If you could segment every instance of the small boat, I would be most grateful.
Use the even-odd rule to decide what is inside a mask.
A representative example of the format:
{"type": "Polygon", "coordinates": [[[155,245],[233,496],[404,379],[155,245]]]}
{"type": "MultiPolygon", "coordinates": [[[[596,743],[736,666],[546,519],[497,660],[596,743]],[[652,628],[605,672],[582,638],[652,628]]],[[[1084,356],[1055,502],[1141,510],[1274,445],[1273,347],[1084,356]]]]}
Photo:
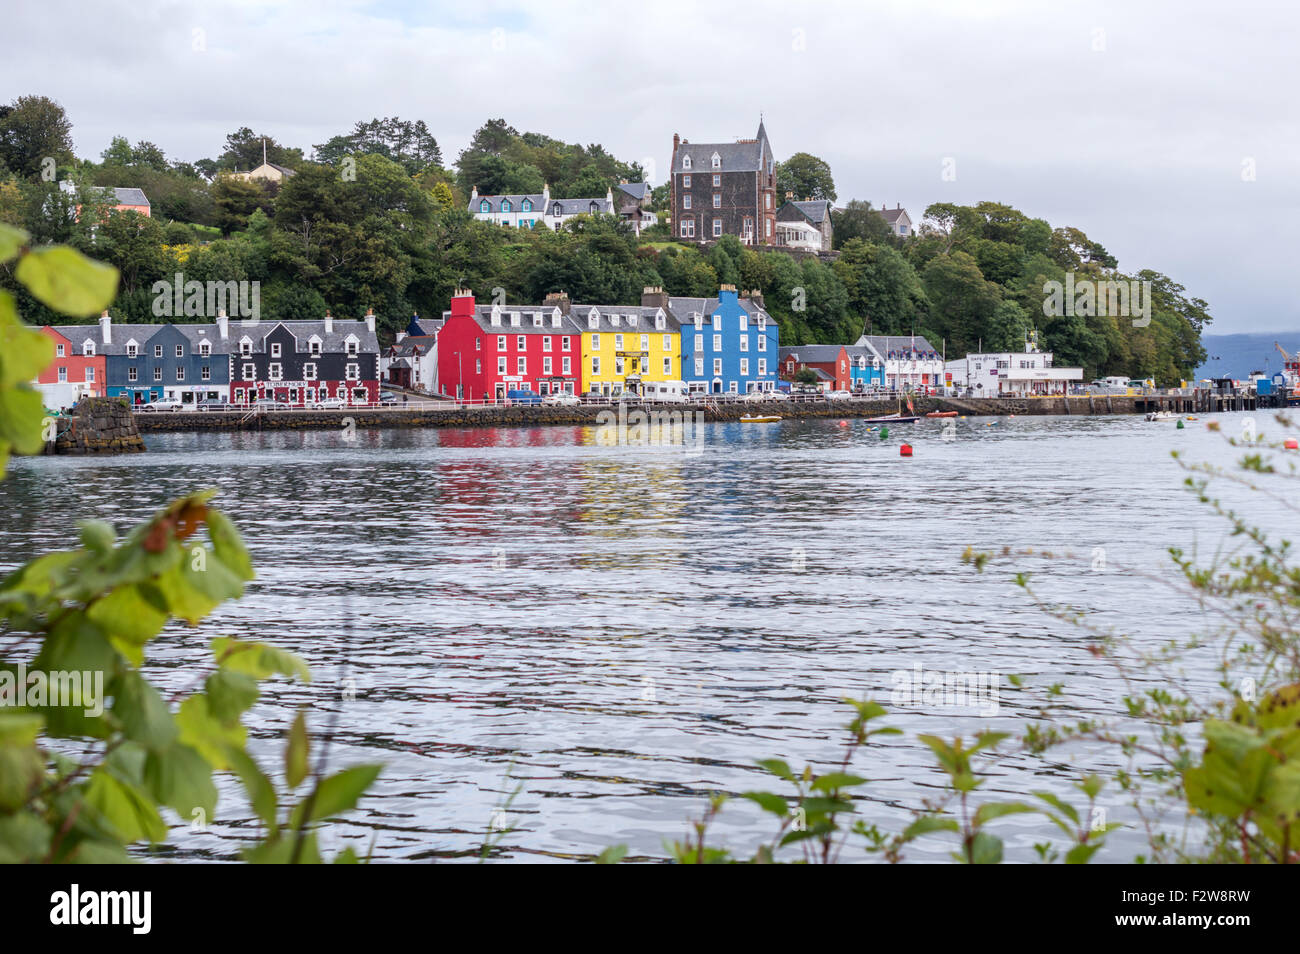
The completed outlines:
{"type": "Polygon", "coordinates": [[[927,418],[948,418],[957,417],[959,412],[957,411],[933,411],[923,415],[927,418]]]}
{"type": "Polygon", "coordinates": [[[772,423],[782,421],[781,417],[777,415],[754,415],[750,416],[743,416],[739,419],[741,423],[751,424],[764,423],[772,423]]]}
{"type": "Polygon", "coordinates": [[[892,424],[913,423],[921,419],[919,416],[890,415],[892,416],[868,418],[862,419],[863,422],[869,424],[878,424],[887,425],[892,424]]]}
{"type": "Polygon", "coordinates": [[[1163,410],[1159,411],[1148,412],[1145,416],[1145,421],[1169,421],[1173,420],[1178,416],[1170,411],[1163,410]]]}

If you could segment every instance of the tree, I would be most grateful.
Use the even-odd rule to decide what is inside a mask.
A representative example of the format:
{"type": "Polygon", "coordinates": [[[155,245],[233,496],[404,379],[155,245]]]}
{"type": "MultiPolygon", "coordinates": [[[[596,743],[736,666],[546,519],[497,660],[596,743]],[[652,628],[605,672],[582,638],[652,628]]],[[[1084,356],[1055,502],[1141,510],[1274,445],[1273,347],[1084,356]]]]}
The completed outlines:
{"type": "Polygon", "coordinates": [[[896,249],[889,245],[871,244],[855,237],[843,247],[841,257],[831,265],[846,289],[848,311],[860,319],[865,327],[873,334],[902,334],[913,328],[924,311],[927,301],[920,279],[912,267],[896,249]]]}
{"type": "Polygon", "coordinates": [[[225,149],[215,164],[221,169],[231,171],[249,171],[261,165],[265,149],[266,161],[291,168],[296,167],[302,160],[302,153],[300,149],[285,147],[269,135],[255,133],[250,127],[242,127],[226,137],[225,149]]]}
{"type": "Polygon", "coordinates": [[[928,265],[922,275],[923,286],[930,305],[926,328],[947,341],[949,353],[958,354],[976,351],[980,343],[990,333],[990,321],[1002,297],[998,286],[986,281],[974,259],[964,252],[956,251],[948,255],[937,257],[928,265]]]}
{"type": "Polygon", "coordinates": [[[886,243],[894,237],[888,222],[872,207],[870,202],[859,200],[851,200],[843,210],[832,211],[833,240],[835,248],[841,248],[852,239],[857,239],[872,243],[886,243]]]}
{"type": "Polygon", "coordinates": [[[260,183],[255,180],[249,180],[230,175],[221,175],[212,185],[210,190],[214,206],[216,224],[224,235],[243,229],[249,216],[257,209],[271,210],[274,204],[260,183]]]}
{"type": "Polygon", "coordinates": [[[0,106],[0,164],[22,177],[35,179],[73,161],[71,133],[71,124],[62,106],[47,96],[19,96],[12,104],[0,106]]]}
{"type": "Polygon", "coordinates": [[[798,152],[777,166],[776,181],[778,194],[783,197],[791,193],[794,200],[816,199],[835,200],[837,196],[830,166],[826,161],[805,152],[798,152]]]}

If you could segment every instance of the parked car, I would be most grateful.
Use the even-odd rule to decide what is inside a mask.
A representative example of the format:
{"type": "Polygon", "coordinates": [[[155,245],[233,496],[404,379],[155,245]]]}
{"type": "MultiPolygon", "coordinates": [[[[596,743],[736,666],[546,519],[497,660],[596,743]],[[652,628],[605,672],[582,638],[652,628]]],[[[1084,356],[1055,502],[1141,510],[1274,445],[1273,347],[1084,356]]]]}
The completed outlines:
{"type": "Polygon", "coordinates": [[[826,396],[828,400],[844,400],[851,399],[853,396],[852,392],[845,390],[834,390],[829,392],[828,392],[826,396]]]}
{"type": "Polygon", "coordinates": [[[790,400],[790,396],[787,392],[778,390],[761,392],[767,400],[787,401],[790,400]]]}
{"type": "Polygon", "coordinates": [[[177,399],[167,398],[160,398],[156,400],[149,402],[138,407],[137,410],[142,411],[154,412],[161,411],[170,411],[174,412],[181,411],[184,407],[184,403],[177,399]]]}
{"type": "Polygon", "coordinates": [[[540,405],[542,402],[541,397],[532,391],[522,390],[512,390],[507,392],[508,403],[530,406],[540,405]]]}
{"type": "Polygon", "coordinates": [[[206,399],[198,402],[195,406],[198,411],[225,411],[230,409],[230,405],[227,401],[220,399],[206,399]]]}
{"type": "Polygon", "coordinates": [[[289,409],[289,405],[274,399],[268,398],[262,398],[255,401],[252,406],[257,409],[262,410],[284,410],[289,409]]]}
{"type": "Polygon", "coordinates": [[[319,399],[314,403],[313,407],[317,409],[340,409],[346,407],[346,403],[342,398],[336,397],[325,397],[319,399]]]}
{"type": "Polygon", "coordinates": [[[379,404],[387,406],[399,404],[399,398],[394,392],[388,391],[384,391],[379,394],[379,404]]]}
{"type": "Polygon", "coordinates": [[[542,400],[542,404],[550,406],[572,406],[577,405],[581,402],[576,395],[567,393],[554,393],[546,396],[542,400]]]}
{"type": "Polygon", "coordinates": [[[749,403],[758,403],[768,400],[771,396],[768,392],[758,391],[747,392],[743,397],[742,400],[749,403]]]}

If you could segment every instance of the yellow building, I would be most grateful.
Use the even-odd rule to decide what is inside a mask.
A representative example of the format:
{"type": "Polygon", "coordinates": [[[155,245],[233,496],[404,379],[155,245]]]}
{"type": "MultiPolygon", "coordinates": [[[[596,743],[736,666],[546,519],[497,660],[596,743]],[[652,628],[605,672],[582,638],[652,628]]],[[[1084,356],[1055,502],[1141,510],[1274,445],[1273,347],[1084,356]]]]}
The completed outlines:
{"type": "Polygon", "coordinates": [[[572,305],[569,313],[582,330],[581,353],[582,370],[581,385],[584,391],[616,396],[628,391],[641,393],[646,382],[681,381],[680,323],[668,307],[668,298],[661,288],[647,288],[643,290],[641,306],[572,305]]]}

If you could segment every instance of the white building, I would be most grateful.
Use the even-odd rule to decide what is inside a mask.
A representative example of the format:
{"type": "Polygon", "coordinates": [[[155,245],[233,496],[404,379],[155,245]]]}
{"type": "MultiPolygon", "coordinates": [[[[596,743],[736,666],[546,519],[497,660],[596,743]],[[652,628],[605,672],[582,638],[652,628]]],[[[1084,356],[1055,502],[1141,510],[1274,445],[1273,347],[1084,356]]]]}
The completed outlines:
{"type": "Polygon", "coordinates": [[[546,227],[558,232],[565,222],[579,215],[613,214],[617,212],[612,189],[607,189],[606,196],[597,198],[553,199],[549,191],[549,185],[545,185],[542,194],[480,195],[474,186],[468,209],[478,219],[500,225],[519,228],[546,227]]]}
{"type": "Polygon", "coordinates": [[[1084,376],[1081,368],[1059,368],[1053,366],[1053,353],[1038,351],[1035,334],[1031,334],[1022,353],[988,353],[968,354],[963,358],[948,362],[945,368],[945,384],[978,397],[1016,397],[1062,395],[1067,394],[1072,382],[1080,382],[1084,376]]]}
{"type": "Polygon", "coordinates": [[[871,336],[863,335],[856,343],[856,347],[872,347],[882,360],[884,368],[883,386],[891,390],[904,390],[922,387],[940,387],[945,369],[941,353],[923,337],[914,335],[882,336],[871,336]]]}

